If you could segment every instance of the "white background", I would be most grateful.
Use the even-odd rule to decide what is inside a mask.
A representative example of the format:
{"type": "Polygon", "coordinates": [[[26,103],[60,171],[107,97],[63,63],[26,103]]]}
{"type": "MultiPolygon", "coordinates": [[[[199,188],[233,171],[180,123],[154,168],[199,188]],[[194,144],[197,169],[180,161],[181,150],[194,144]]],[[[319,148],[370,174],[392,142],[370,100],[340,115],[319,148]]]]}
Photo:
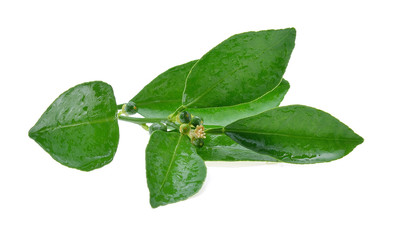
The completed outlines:
{"type": "Polygon", "coordinates": [[[394,69],[395,41],[393,8],[388,1],[231,1],[21,1],[5,0],[0,2],[0,96],[1,100],[0,217],[0,239],[201,239],[395,239],[395,206],[394,187],[395,183],[394,130],[394,69]],[[151,210],[145,176],[144,150],[150,136],[140,127],[124,122],[120,123],[121,136],[118,151],[112,163],[100,169],[87,173],[65,167],[55,161],[32,140],[28,138],[27,132],[54,99],[65,90],[84,81],[103,80],[112,85],[119,103],[126,102],[160,73],[171,67],[200,57],[217,44],[233,34],[254,30],[276,29],[294,26],[297,30],[296,46],[285,75],[292,85],[282,105],[303,104],[322,109],[336,116],[364,138],[365,142],[343,159],[328,163],[311,165],[265,164],[208,164],[208,176],[202,190],[189,200],[151,210]]]}

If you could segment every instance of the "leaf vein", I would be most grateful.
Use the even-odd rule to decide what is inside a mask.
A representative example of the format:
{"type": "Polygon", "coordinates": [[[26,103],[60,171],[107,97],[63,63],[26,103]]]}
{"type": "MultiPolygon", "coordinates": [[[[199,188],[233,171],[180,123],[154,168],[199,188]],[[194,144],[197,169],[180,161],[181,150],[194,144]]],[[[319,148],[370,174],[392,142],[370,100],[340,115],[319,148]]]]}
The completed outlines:
{"type": "MultiPolygon", "coordinates": [[[[196,98],[191,102],[185,105],[187,107],[199,100],[204,96],[214,89],[216,87],[226,79],[240,69],[244,67],[244,65],[240,65],[240,66],[230,73],[229,73],[221,79],[214,84],[199,96],[196,98]]],[[[267,53],[266,52],[266,51],[276,46],[282,42],[288,35],[286,34],[278,41],[277,41],[263,50],[262,51],[260,55],[256,57],[258,58],[267,53]]],[[[187,84],[187,82],[190,74],[188,74],[186,81],[187,84]]],[[[190,73],[191,73],[193,69],[197,64],[198,63],[196,63],[193,68],[192,68],[190,73]]],[[[185,95],[186,86],[185,87],[183,95],[184,93],[185,95]]],[[[281,79],[280,77],[280,83],[281,81],[282,77],[281,79]]],[[[200,62],[200,58],[199,60],[198,62],[200,62]]],[[[184,104],[184,100],[183,103],[181,104],[184,104]]]]}
{"type": "Polygon", "coordinates": [[[176,153],[178,149],[180,142],[182,138],[182,137],[181,133],[177,143],[172,155],[172,159],[171,160],[165,176],[163,180],[159,189],[160,192],[162,190],[165,183],[168,177],[168,175],[173,164],[173,163],[175,160],[176,153]]]}
{"type": "Polygon", "coordinates": [[[342,138],[338,138],[322,137],[310,136],[306,136],[287,134],[280,133],[262,132],[252,132],[247,130],[233,129],[225,129],[225,132],[242,133],[254,134],[263,135],[268,135],[277,136],[290,137],[306,139],[328,140],[333,141],[342,141],[359,142],[360,140],[361,139],[342,138]]]}
{"type": "Polygon", "coordinates": [[[60,125],[55,127],[49,127],[41,129],[35,132],[36,133],[40,133],[50,131],[54,131],[60,129],[74,127],[85,125],[93,124],[97,124],[114,121],[115,119],[115,117],[111,117],[113,118],[108,118],[96,120],[95,121],[83,122],[71,124],[64,125],[60,125]]]}

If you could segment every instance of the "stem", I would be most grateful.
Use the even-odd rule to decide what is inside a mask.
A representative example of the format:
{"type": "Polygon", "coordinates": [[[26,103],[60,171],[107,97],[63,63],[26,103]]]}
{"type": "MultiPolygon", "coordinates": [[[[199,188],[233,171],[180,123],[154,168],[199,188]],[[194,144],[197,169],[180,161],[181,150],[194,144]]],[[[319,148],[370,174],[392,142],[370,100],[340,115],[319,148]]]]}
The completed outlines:
{"type": "Polygon", "coordinates": [[[121,110],[124,104],[118,104],[117,107],[118,110],[121,110]]]}
{"type": "Polygon", "coordinates": [[[187,108],[183,105],[180,106],[180,107],[176,109],[174,113],[170,114],[168,117],[169,120],[174,122],[175,121],[175,117],[176,117],[178,113],[186,109],[187,108]]]}
{"type": "Polygon", "coordinates": [[[206,133],[211,134],[223,134],[225,130],[224,127],[221,127],[217,128],[212,128],[205,130],[206,133]]]}
{"type": "Polygon", "coordinates": [[[120,120],[121,120],[125,121],[130,122],[141,125],[147,123],[160,123],[165,121],[168,119],[156,118],[137,118],[125,116],[123,116],[122,115],[117,118],[120,120]]]}
{"type": "Polygon", "coordinates": [[[166,123],[166,125],[171,127],[177,130],[178,132],[178,130],[180,126],[180,125],[167,120],[165,123],[166,123]]]}
{"type": "Polygon", "coordinates": [[[149,127],[145,124],[142,124],[140,125],[144,130],[149,131],[149,127]]]}

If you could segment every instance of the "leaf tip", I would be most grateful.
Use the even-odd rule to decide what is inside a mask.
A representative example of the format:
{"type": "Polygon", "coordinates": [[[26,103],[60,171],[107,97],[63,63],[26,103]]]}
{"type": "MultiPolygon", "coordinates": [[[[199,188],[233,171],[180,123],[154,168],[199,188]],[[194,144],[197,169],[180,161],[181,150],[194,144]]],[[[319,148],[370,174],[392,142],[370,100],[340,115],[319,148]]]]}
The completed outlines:
{"type": "Polygon", "coordinates": [[[356,134],[358,138],[359,142],[358,140],[358,145],[363,143],[364,142],[364,138],[357,134],[356,134]]]}
{"type": "Polygon", "coordinates": [[[34,130],[35,126],[34,126],[28,131],[28,135],[31,139],[35,139],[36,135],[35,133],[37,132],[34,130]]]}
{"type": "Polygon", "coordinates": [[[288,32],[293,35],[296,35],[296,29],[293,27],[288,28],[282,29],[288,32]]]}
{"type": "Polygon", "coordinates": [[[157,201],[155,201],[155,198],[151,196],[150,198],[150,202],[151,208],[155,209],[163,205],[167,205],[165,204],[161,204],[157,201]]]}

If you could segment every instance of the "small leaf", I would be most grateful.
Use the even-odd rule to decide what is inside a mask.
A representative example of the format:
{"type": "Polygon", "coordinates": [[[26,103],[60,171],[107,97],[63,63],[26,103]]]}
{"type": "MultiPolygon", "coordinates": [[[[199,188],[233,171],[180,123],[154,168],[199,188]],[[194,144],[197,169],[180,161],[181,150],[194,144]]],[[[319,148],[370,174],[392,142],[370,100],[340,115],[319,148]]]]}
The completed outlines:
{"type": "Polygon", "coordinates": [[[225,135],[216,135],[208,134],[204,142],[204,147],[197,149],[197,153],[206,161],[260,161],[275,162],[279,162],[279,160],[275,158],[271,157],[267,155],[261,154],[246,148],[240,145],[227,136],[225,135]]]}
{"type": "Polygon", "coordinates": [[[117,148],[119,137],[118,123],[116,118],[117,108],[113,91],[111,86],[103,82],[97,81],[80,84],[74,87],[61,94],[48,108],[33,127],[29,130],[29,136],[33,139],[57,161],[66,166],[85,171],[89,171],[103,166],[112,161],[117,148]]]}
{"type": "Polygon", "coordinates": [[[351,129],[329,114],[317,109],[300,105],[294,105],[283,107],[275,108],[257,115],[239,120],[225,127],[225,134],[241,145],[262,154],[266,154],[285,162],[294,163],[310,163],[325,162],[337,159],[346,155],[350,152],[358,145],[362,143],[363,139],[351,130],[351,129]]]}
{"type": "Polygon", "coordinates": [[[146,149],[146,170],[148,187],[150,192],[150,205],[154,208],[186,199],[199,191],[202,186],[206,176],[206,167],[204,162],[196,152],[195,148],[191,143],[187,136],[176,133],[172,133],[159,131],[155,131],[152,135],[146,149]]]}
{"type": "Polygon", "coordinates": [[[204,117],[204,124],[210,125],[214,125],[225,126],[237,120],[258,114],[259,113],[263,112],[275,107],[279,106],[285,95],[290,87],[289,82],[283,79],[279,85],[275,88],[262,96],[250,102],[240,104],[232,106],[219,107],[205,108],[194,108],[187,110],[195,115],[204,117]]]}
{"type": "Polygon", "coordinates": [[[280,30],[271,30],[255,32],[248,32],[235,35],[224,41],[204,55],[194,66],[188,76],[183,96],[182,104],[188,108],[200,108],[229,106],[252,101],[275,88],[280,82],[283,76],[293,49],[296,33],[294,28],[289,28],[280,30]]]}
{"type": "Polygon", "coordinates": [[[138,113],[145,117],[154,118],[165,118],[176,110],[182,104],[182,95],[185,85],[185,80],[190,70],[197,60],[173,67],[158,76],[142,89],[131,101],[135,102],[138,108],[138,113]]]}

